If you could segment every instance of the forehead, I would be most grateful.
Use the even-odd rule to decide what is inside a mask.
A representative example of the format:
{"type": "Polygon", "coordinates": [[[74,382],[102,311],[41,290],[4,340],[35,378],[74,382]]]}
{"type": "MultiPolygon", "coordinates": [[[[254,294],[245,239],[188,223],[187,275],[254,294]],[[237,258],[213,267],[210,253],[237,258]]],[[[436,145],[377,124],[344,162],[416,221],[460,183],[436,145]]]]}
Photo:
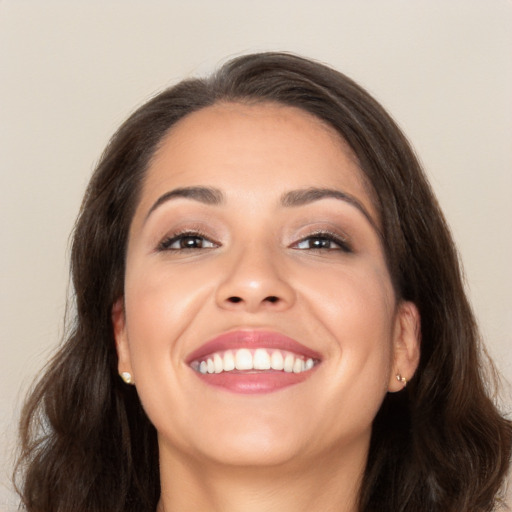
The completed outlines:
{"type": "Polygon", "coordinates": [[[219,103],[190,114],[178,122],[164,137],[149,166],[143,187],[142,202],[150,201],[167,189],[198,185],[205,185],[225,189],[229,198],[230,192],[236,195],[248,194],[280,195],[291,189],[314,187],[338,188],[356,195],[370,211],[374,211],[369,188],[366,184],[356,157],[348,145],[335,130],[314,116],[298,108],[270,103],[257,104],[229,103],[219,103]]]}

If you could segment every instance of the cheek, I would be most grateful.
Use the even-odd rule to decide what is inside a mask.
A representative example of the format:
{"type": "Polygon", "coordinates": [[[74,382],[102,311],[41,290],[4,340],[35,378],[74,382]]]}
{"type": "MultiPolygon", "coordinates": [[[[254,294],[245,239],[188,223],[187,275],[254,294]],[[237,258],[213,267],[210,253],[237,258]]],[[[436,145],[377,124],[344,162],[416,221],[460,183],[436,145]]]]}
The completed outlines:
{"type": "Polygon", "coordinates": [[[330,376],[327,380],[330,390],[324,395],[339,399],[341,395],[347,407],[360,411],[371,420],[378,409],[388,387],[393,358],[393,343],[395,319],[394,294],[387,273],[379,266],[367,265],[350,269],[344,268],[337,271],[330,271],[327,275],[318,274],[309,276],[303,275],[303,286],[302,295],[308,299],[308,308],[319,327],[331,341],[328,350],[333,362],[329,367],[330,376]]]}
{"type": "Polygon", "coordinates": [[[307,298],[310,305],[317,317],[322,319],[335,338],[339,338],[340,343],[343,347],[351,345],[350,341],[358,339],[360,343],[380,345],[379,340],[388,341],[393,331],[395,303],[394,293],[387,272],[379,266],[369,265],[356,265],[352,268],[330,269],[324,273],[316,271],[308,273],[302,273],[302,295],[307,298]]]}
{"type": "Polygon", "coordinates": [[[167,432],[170,437],[175,437],[175,431],[185,431],[185,427],[180,427],[180,418],[190,417],[191,402],[186,400],[186,395],[183,391],[183,355],[186,350],[181,337],[184,332],[189,332],[205,298],[210,294],[211,287],[199,273],[170,272],[167,265],[135,265],[133,261],[131,266],[127,265],[125,291],[126,333],[137,390],[147,415],[158,430],[167,432]],[[169,411],[183,411],[170,424],[169,420],[169,411]]]}
{"type": "Polygon", "coordinates": [[[180,349],[179,342],[180,334],[187,329],[194,320],[204,301],[202,299],[211,293],[211,285],[200,272],[187,272],[171,271],[159,262],[158,264],[127,268],[125,292],[126,324],[129,344],[134,368],[149,360],[162,357],[163,353],[177,361],[180,349]]]}

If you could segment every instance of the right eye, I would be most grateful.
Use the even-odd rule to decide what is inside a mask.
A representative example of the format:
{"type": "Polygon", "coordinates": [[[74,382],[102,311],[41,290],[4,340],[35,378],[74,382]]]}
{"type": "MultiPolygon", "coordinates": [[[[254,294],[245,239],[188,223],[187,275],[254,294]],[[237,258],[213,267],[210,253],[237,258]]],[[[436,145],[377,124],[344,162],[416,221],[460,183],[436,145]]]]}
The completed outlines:
{"type": "Polygon", "coordinates": [[[199,233],[195,232],[183,232],[166,238],[159,243],[158,250],[163,251],[169,250],[172,251],[187,250],[208,249],[218,247],[218,244],[199,233]]]}

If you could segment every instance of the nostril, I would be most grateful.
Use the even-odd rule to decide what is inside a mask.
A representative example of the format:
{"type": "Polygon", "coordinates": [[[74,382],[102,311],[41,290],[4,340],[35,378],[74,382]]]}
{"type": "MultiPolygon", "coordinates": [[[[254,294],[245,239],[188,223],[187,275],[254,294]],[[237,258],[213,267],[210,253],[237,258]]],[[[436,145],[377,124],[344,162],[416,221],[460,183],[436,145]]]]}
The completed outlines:
{"type": "MultiPolygon", "coordinates": [[[[229,302],[234,304],[242,302],[244,300],[240,297],[236,296],[232,296],[227,299],[229,302]]],[[[264,299],[265,302],[275,303],[279,301],[279,297],[275,296],[269,296],[264,299]]]]}

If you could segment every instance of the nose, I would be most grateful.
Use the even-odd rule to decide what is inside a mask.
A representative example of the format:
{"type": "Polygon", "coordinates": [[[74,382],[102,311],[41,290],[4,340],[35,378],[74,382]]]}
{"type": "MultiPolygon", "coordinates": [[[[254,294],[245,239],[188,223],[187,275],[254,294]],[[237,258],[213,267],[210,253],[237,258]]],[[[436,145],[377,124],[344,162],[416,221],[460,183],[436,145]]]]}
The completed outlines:
{"type": "Polygon", "coordinates": [[[265,250],[256,250],[252,247],[246,247],[241,253],[231,258],[229,262],[225,262],[226,266],[224,277],[217,288],[216,295],[217,305],[224,309],[242,311],[253,313],[260,311],[283,311],[289,308],[294,304],[296,296],[294,289],[286,278],[283,261],[278,261],[278,257],[265,250]]]}

